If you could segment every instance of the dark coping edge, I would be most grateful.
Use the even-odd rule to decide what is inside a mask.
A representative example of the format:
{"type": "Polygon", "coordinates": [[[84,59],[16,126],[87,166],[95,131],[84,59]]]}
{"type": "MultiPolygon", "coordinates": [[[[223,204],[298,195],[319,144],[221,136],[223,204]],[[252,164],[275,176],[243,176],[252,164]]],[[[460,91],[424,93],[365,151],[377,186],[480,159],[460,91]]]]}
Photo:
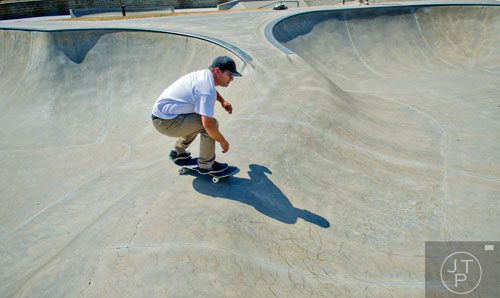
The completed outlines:
{"type": "Polygon", "coordinates": [[[274,33],[275,28],[281,23],[295,17],[310,14],[330,12],[337,12],[341,13],[357,11],[360,12],[364,10],[374,11],[390,9],[415,9],[430,7],[441,7],[464,6],[495,6],[500,7],[500,3],[488,2],[458,2],[437,2],[433,3],[431,2],[404,4],[382,4],[366,6],[344,8],[342,7],[337,8],[315,9],[311,11],[300,12],[287,15],[276,19],[268,23],[264,29],[264,33],[268,41],[287,55],[293,55],[295,53],[283,45],[282,42],[278,41],[274,33]]]}
{"type": "Polygon", "coordinates": [[[194,38],[212,43],[222,47],[231,52],[240,58],[245,64],[249,64],[253,59],[250,55],[241,49],[225,41],[215,38],[203,35],[197,34],[187,33],[178,31],[170,30],[155,29],[135,28],[119,28],[115,27],[103,28],[79,28],[57,29],[43,29],[39,28],[19,27],[4,27],[0,25],[0,30],[30,31],[35,32],[60,32],[83,31],[107,31],[130,32],[149,32],[169,34],[194,38]]]}

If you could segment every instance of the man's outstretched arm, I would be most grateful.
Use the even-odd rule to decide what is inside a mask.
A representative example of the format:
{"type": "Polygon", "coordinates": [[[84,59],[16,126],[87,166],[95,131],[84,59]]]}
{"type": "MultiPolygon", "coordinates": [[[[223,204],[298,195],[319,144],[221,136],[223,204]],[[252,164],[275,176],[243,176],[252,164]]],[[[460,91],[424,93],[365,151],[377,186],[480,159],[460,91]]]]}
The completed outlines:
{"type": "Polygon", "coordinates": [[[217,90],[217,101],[219,101],[224,109],[230,114],[232,114],[232,109],[233,111],[232,105],[221,96],[217,90]]]}
{"type": "Polygon", "coordinates": [[[229,144],[219,130],[216,122],[215,119],[207,116],[201,115],[202,124],[208,135],[213,139],[220,144],[222,148],[222,152],[225,153],[229,151],[229,144]]]}

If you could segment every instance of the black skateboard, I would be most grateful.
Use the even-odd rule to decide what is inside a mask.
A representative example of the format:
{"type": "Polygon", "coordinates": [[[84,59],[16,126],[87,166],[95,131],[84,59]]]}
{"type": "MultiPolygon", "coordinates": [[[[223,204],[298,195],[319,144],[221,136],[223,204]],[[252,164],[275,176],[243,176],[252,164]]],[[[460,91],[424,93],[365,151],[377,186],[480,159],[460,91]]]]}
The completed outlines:
{"type": "Polygon", "coordinates": [[[190,171],[194,171],[199,173],[199,174],[212,176],[212,183],[218,183],[221,179],[225,178],[230,177],[236,174],[240,171],[237,167],[233,166],[229,166],[228,168],[221,172],[215,173],[209,173],[201,172],[198,166],[198,158],[190,158],[188,159],[178,160],[173,163],[181,167],[179,170],[179,175],[185,175],[190,171]]]}

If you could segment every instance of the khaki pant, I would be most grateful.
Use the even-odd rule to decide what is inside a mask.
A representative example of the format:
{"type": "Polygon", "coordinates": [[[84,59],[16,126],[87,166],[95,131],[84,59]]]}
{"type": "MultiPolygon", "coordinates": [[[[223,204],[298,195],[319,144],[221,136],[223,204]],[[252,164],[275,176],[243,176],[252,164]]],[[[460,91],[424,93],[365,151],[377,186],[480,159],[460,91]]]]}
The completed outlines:
{"type": "Polygon", "coordinates": [[[194,113],[190,114],[182,114],[173,119],[154,119],[153,124],[157,131],[170,137],[177,137],[178,139],[174,147],[178,154],[185,153],[190,144],[194,141],[198,134],[200,134],[200,149],[198,163],[200,168],[211,168],[215,160],[215,141],[206,132],[202,124],[201,115],[194,113]]]}

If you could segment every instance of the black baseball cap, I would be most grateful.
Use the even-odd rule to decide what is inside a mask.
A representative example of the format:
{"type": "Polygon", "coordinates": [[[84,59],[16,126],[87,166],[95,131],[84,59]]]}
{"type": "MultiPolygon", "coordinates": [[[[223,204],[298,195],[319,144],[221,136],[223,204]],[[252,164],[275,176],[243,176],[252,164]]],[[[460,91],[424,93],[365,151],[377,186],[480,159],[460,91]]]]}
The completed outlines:
{"type": "Polygon", "coordinates": [[[236,76],[242,76],[236,69],[236,65],[234,60],[231,58],[227,56],[219,56],[213,60],[211,67],[220,69],[223,71],[228,71],[231,75],[236,76]]]}

